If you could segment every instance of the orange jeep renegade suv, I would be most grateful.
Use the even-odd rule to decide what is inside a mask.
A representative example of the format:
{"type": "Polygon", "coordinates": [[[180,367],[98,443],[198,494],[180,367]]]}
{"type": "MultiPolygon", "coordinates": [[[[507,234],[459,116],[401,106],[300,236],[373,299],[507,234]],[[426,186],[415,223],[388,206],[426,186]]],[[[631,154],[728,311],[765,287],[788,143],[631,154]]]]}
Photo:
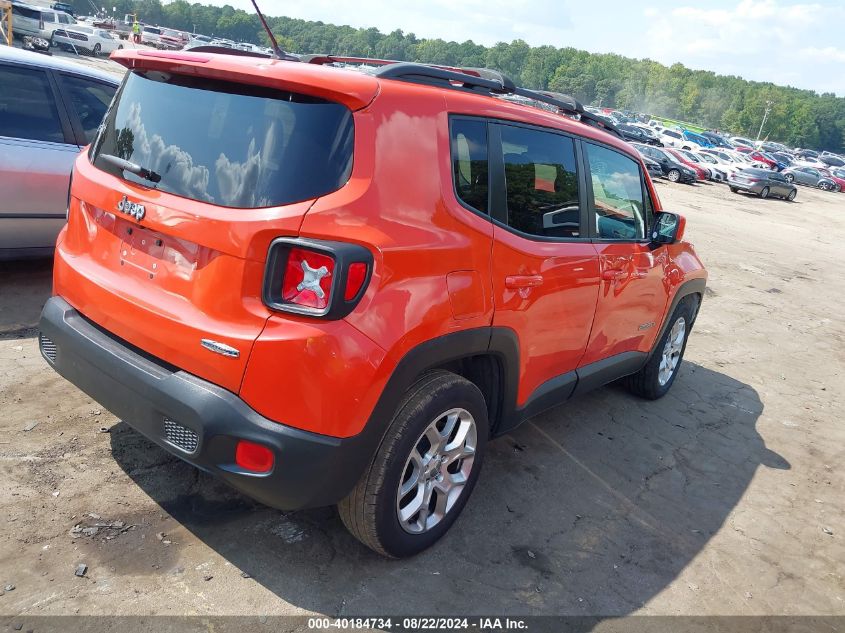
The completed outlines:
{"type": "Polygon", "coordinates": [[[202,53],[123,51],[113,57],[129,69],[93,144],[76,160],[69,197],[68,223],[57,240],[53,295],[42,312],[40,345],[44,357],[58,372],[161,447],[265,504],[286,510],[336,504],[349,531],[373,550],[392,557],[412,555],[435,543],[456,520],[476,483],[488,440],[574,395],[624,377],[634,394],[648,398],[664,396],[675,378],[703,295],[706,273],[691,245],[683,241],[684,218],[664,211],[638,154],[568,96],[525,90],[495,71],[312,56],[298,62],[202,53]]]}

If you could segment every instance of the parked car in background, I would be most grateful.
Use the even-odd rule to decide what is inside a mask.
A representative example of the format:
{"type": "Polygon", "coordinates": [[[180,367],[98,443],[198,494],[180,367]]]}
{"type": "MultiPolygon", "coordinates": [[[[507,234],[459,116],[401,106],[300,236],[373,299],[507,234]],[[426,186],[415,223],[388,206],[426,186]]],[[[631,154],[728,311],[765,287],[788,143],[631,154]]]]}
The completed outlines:
{"type": "Polygon", "coordinates": [[[764,169],[750,168],[735,172],[729,177],[728,184],[733,193],[743,192],[752,193],[762,198],[773,196],[793,201],[797,194],[797,188],[780,173],[764,169]]]}
{"type": "Polygon", "coordinates": [[[641,154],[641,158],[646,168],[649,175],[652,179],[660,178],[664,177],[663,171],[661,166],[658,162],[651,158],[647,156],[641,154]]]}
{"type": "Polygon", "coordinates": [[[711,173],[711,177],[714,181],[725,183],[727,180],[730,169],[721,163],[717,158],[710,154],[707,154],[702,151],[700,152],[688,152],[696,159],[698,163],[710,169],[711,173]]]}
{"type": "Polygon", "coordinates": [[[665,147],[679,148],[685,143],[685,139],[680,131],[667,129],[659,130],[659,139],[665,147]]]}
{"type": "Polygon", "coordinates": [[[621,123],[616,126],[616,128],[625,140],[633,142],[648,143],[653,142],[651,137],[646,134],[640,127],[625,123],[621,123]]]}
{"type": "Polygon", "coordinates": [[[16,2],[12,2],[12,24],[13,36],[21,38],[25,36],[38,37],[50,41],[55,29],[65,27],[76,23],[75,18],[69,14],[39,6],[16,2]]]}
{"type": "Polygon", "coordinates": [[[107,30],[77,24],[63,29],[55,29],[53,36],[53,45],[65,50],[80,50],[96,55],[108,55],[112,52],[123,48],[123,42],[107,30]]]}
{"type": "Polygon", "coordinates": [[[65,13],[71,16],[75,16],[75,11],[72,5],[62,2],[54,2],[51,6],[51,8],[57,11],[65,13]]]}
{"type": "Polygon", "coordinates": [[[683,136],[685,140],[695,143],[699,148],[709,148],[713,147],[713,143],[709,139],[703,135],[688,130],[683,131],[683,136]]]}
{"type": "Polygon", "coordinates": [[[736,136],[730,138],[730,142],[733,144],[734,148],[738,148],[743,147],[751,149],[754,149],[756,146],[755,142],[745,138],[736,136]]]}
{"type": "Polygon", "coordinates": [[[714,132],[707,131],[700,134],[709,141],[713,147],[720,148],[728,149],[732,149],[733,147],[724,137],[719,134],[714,132]]]}
{"type": "Polygon", "coordinates": [[[0,132],[0,230],[0,259],[49,255],[53,250],[58,232],[65,223],[69,178],[73,162],[82,147],[93,139],[118,85],[115,76],[60,59],[5,46],[0,46],[0,132]]]}
{"type": "Polygon", "coordinates": [[[841,170],[827,169],[821,169],[820,172],[824,179],[831,181],[834,183],[833,191],[840,192],[845,191],[845,171],[841,170]]]}
{"type": "Polygon", "coordinates": [[[753,161],[765,165],[767,168],[775,170],[777,169],[777,161],[768,157],[763,153],[757,150],[753,150],[745,152],[740,149],[737,150],[740,151],[753,161]]]}
{"type": "Polygon", "coordinates": [[[149,25],[143,25],[141,31],[141,43],[149,45],[158,48],[162,47],[162,29],[158,27],[149,25]]]}
{"type": "Polygon", "coordinates": [[[781,163],[782,163],[786,166],[784,168],[788,167],[793,164],[795,159],[790,155],[784,152],[775,152],[771,154],[775,158],[781,163]]]}
{"type": "Polygon", "coordinates": [[[675,159],[679,163],[680,163],[696,172],[696,176],[698,180],[706,180],[710,179],[710,172],[687,155],[686,151],[674,148],[665,148],[664,151],[675,159]]]}
{"type": "Polygon", "coordinates": [[[634,143],[633,145],[642,156],[647,157],[657,162],[660,166],[665,177],[671,182],[690,183],[694,183],[698,179],[696,171],[682,164],[669,154],[665,148],[659,148],[647,145],[634,143]]]}
{"type": "Polygon", "coordinates": [[[825,190],[835,190],[836,186],[835,182],[825,177],[821,171],[814,167],[803,166],[799,165],[788,168],[782,172],[787,181],[814,187],[818,187],[825,190]]]}
{"type": "Polygon", "coordinates": [[[819,161],[831,167],[841,167],[845,166],[845,160],[838,156],[833,154],[823,154],[819,157],[819,161]]]}
{"type": "Polygon", "coordinates": [[[189,41],[187,34],[177,30],[168,28],[161,28],[160,31],[161,31],[159,40],[161,48],[173,50],[178,50],[183,48],[189,41]]]}

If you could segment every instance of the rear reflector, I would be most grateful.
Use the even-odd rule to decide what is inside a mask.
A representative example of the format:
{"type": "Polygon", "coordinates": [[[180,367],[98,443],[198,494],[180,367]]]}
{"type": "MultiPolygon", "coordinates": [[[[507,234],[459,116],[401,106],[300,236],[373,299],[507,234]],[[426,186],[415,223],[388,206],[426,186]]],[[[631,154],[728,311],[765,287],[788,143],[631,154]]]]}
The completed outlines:
{"type": "Polygon", "coordinates": [[[344,301],[350,301],[356,297],[364,283],[367,275],[367,264],[359,262],[350,264],[348,271],[347,280],[344,296],[344,301]]]}
{"type": "Polygon", "coordinates": [[[237,465],[246,470],[258,473],[264,473],[268,472],[273,468],[274,462],[274,455],[270,449],[262,445],[244,440],[240,440],[237,445],[236,450],[235,461],[237,465]]]}

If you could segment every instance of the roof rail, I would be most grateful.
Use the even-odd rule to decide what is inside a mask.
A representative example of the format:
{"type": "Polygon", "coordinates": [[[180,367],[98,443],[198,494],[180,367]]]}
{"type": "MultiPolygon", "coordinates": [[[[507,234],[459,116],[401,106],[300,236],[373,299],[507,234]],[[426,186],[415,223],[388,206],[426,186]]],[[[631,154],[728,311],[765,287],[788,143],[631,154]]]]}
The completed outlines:
{"type": "Polygon", "coordinates": [[[486,68],[456,67],[356,57],[325,55],[300,55],[300,61],[317,64],[361,64],[381,67],[373,73],[376,77],[471,91],[485,93],[494,96],[503,96],[512,95],[557,108],[560,113],[577,119],[587,125],[601,129],[618,137],[623,138],[615,126],[595,116],[584,109],[583,105],[571,96],[551,91],[537,91],[519,87],[506,75],[496,70],[486,68]]]}

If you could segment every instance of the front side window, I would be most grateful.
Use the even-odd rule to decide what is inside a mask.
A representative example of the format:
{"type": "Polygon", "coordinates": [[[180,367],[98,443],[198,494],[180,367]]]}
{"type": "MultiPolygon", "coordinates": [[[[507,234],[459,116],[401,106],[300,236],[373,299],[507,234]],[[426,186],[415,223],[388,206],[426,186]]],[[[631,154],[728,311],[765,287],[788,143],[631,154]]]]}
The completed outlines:
{"type": "Polygon", "coordinates": [[[39,70],[0,65],[0,103],[0,136],[60,143],[64,143],[65,139],[53,93],[46,74],[39,70]]]}
{"type": "Polygon", "coordinates": [[[570,138],[559,134],[532,129],[503,125],[501,129],[503,158],[506,178],[508,225],[521,232],[537,236],[553,238],[577,238],[581,236],[579,195],[574,144],[570,138]]]}
{"type": "Polygon", "coordinates": [[[585,142],[584,146],[590,170],[593,199],[593,208],[596,236],[602,239],[641,240],[645,238],[647,227],[647,213],[639,165],[636,161],[614,150],[585,142]]]}
{"type": "Polygon", "coordinates": [[[107,116],[92,153],[94,164],[102,170],[135,183],[187,198],[226,207],[255,208],[283,205],[308,200],[337,190],[348,180],[352,169],[354,130],[352,112],[341,104],[314,97],[263,87],[172,74],[130,72],[107,116]],[[153,172],[145,178],[121,167],[121,159],[153,172]]]}
{"type": "Polygon", "coordinates": [[[467,205],[482,213],[488,213],[488,156],[487,123],[481,120],[454,119],[451,126],[451,155],[454,186],[458,198],[467,205]]]}

